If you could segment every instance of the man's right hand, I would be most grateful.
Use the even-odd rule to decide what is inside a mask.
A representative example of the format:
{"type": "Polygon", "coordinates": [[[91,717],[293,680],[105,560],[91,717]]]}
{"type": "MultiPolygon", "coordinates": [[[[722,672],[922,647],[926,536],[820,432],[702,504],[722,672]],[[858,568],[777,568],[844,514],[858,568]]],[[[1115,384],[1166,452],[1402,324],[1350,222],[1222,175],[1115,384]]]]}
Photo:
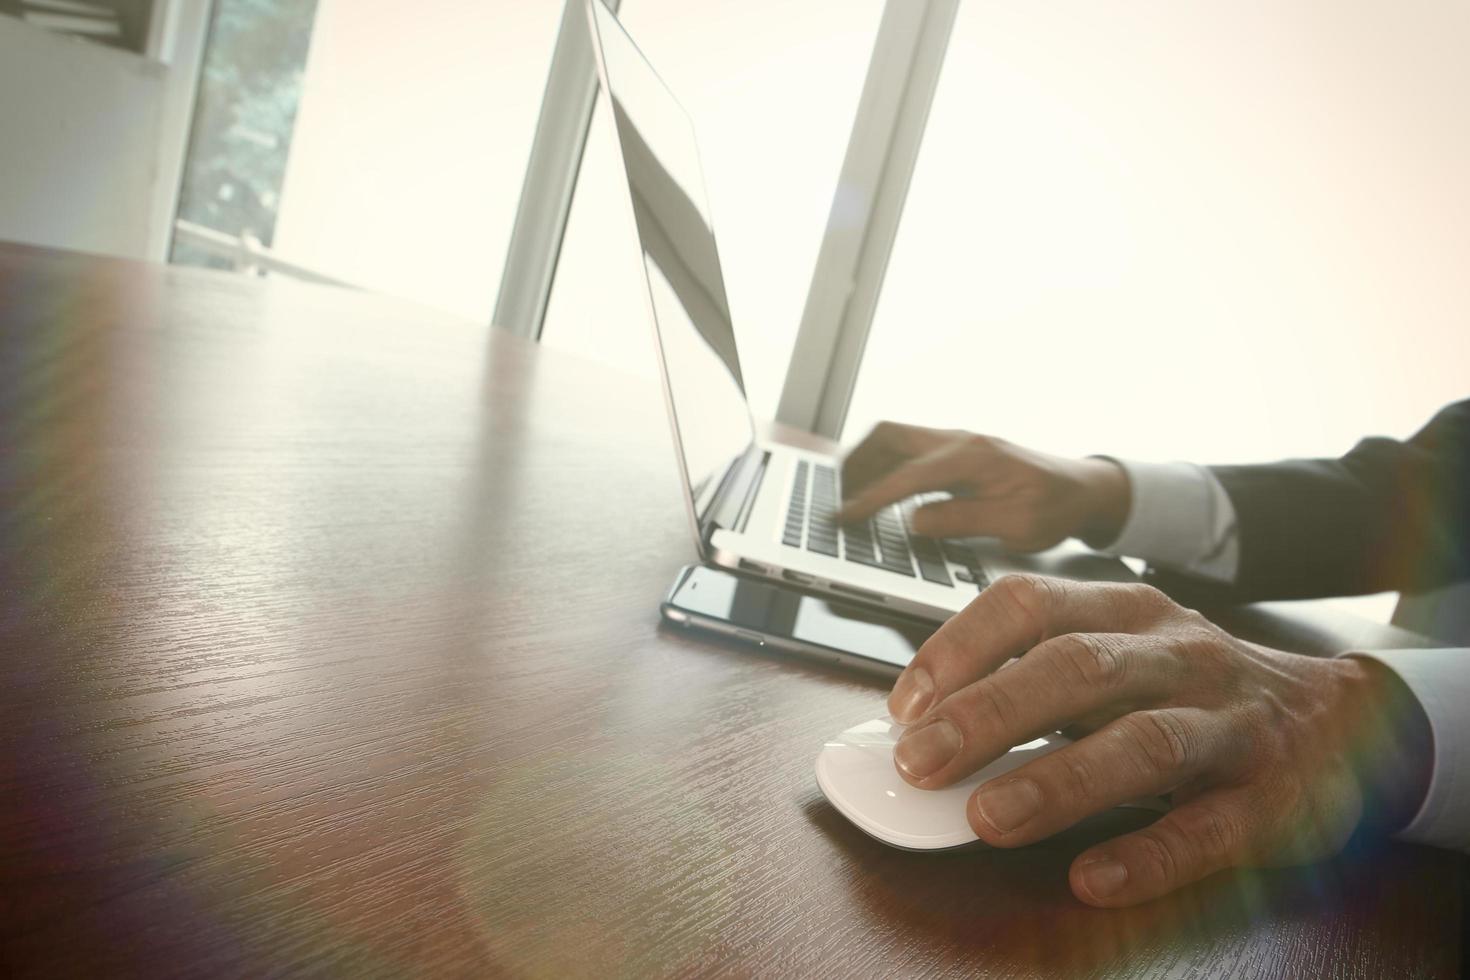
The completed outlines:
{"type": "Polygon", "coordinates": [[[912,518],[915,533],[937,537],[993,536],[1013,551],[1040,551],[1074,536],[1101,546],[1117,537],[1127,516],[1131,499],[1127,477],[1120,465],[1103,458],[1069,459],[1034,451],[998,439],[957,430],[940,430],[882,421],[846,458],[842,466],[844,505],[839,516],[842,521],[863,520],[884,506],[922,492],[946,491],[954,498],[917,508],[912,518]]]}
{"type": "Polygon", "coordinates": [[[940,789],[960,781],[1023,741],[1081,723],[1091,731],[1078,741],[980,786],[965,807],[975,835],[996,848],[1028,845],[1127,800],[1168,793],[1174,808],[1150,826],[1086,850],[1072,863],[1071,884],[1078,899],[1103,908],[1133,905],[1167,893],[1223,868],[1277,866],[1315,861],[1337,853],[1360,825],[1381,836],[1403,828],[1422,807],[1433,775],[1434,734],[1428,717],[1410,689],[1387,666],[1363,657],[1317,658],[1279,651],[1238,639],[1150,587],[1138,584],[1082,583],[1031,576],[1007,576],[996,581],[927,640],[899,678],[887,703],[894,720],[907,726],[893,753],[899,776],[919,789],[940,789]]]}

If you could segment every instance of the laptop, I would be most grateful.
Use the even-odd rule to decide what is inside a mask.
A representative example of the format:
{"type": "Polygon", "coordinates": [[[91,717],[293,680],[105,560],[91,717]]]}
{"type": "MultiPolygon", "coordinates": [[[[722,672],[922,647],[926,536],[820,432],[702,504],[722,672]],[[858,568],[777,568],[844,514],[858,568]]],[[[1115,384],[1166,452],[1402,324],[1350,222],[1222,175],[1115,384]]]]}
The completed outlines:
{"type": "Polygon", "coordinates": [[[932,621],[943,621],[966,605],[994,578],[1009,571],[1031,571],[1077,578],[1132,579],[1132,573],[1121,563],[1075,545],[1036,556],[1009,556],[983,540],[938,540],[913,534],[909,520],[913,509],[943,494],[912,498],[884,509],[862,525],[842,527],[833,518],[841,502],[840,462],[835,457],[761,440],[752,421],[691,119],[602,0],[586,0],[604,105],[612,112],[638,240],[660,370],[689,519],[702,562],[932,621]]]}

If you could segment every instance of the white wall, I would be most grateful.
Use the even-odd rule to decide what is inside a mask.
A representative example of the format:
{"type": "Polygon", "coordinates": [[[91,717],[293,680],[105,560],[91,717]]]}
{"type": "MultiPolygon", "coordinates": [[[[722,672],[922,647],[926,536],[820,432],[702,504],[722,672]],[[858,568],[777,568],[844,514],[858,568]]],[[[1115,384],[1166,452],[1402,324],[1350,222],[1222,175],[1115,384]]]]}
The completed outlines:
{"type": "Polygon", "coordinates": [[[199,57],[207,25],[209,4],[202,0],[187,0],[171,9],[176,21],[167,36],[172,44],[171,65],[42,30],[0,14],[0,218],[0,239],[143,259],[163,260],[173,215],[199,57]]]}

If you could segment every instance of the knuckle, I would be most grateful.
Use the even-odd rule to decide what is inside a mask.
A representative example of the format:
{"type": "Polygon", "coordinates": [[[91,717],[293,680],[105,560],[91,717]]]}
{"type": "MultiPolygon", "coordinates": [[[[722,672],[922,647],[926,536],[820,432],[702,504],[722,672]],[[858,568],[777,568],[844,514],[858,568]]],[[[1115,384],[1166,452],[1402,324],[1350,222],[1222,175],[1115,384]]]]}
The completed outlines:
{"type": "Polygon", "coordinates": [[[1176,675],[1198,676],[1202,668],[1209,666],[1207,660],[1200,655],[1201,652],[1193,639],[1187,636],[1170,636],[1162,640],[1157,648],[1164,662],[1168,663],[1176,675]]]}
{"type": "Polygon", "coordinates": [[[1186,820],[1181,828],[1182,833],[1189,838],[1193,846],[1212,866],[1226,863],[1234,857],[1241,834],[1236,822],[1215,806],[1197,808],[1186,820]]]}
{"type": "Polygon", "coordinates": [[[1197,741],[1191,729],[1174,714],[1166,710],[1136,712],[1122,720],[1123,731],[1131,738],[1147,766],[1155,773],[1166,774],[1190,768],[1198,754],[1197,741]]]}
{"type": "Polygon", "coordinates": [[[1039,634],[1045,620],[1043,610],[1053,597],[1055,586],[1051,580],[1042,576],[1027,574],[1012,574],[997,580],[991,587],[997,598],[1023,623],[1039,634]]]}
{"type": "Polygon", "coordinates": [[[1170,604],[1174,607],[1174,613],[1181,626],[1190,632],[1213,635],[1217,628],[1201,613],[1197,610],[1179,605],[1170,600],[1170,604]]]}
{"type": "Polygon", "coordinates": [[[1184,856],[1178,852],[1183,846],[1181,838],[1173,835],[1166,837],[1158,830],[1150,828],[1138,832],[1133,838],[1141,860],[1141,870],[1145,876],[1170,887],[1179,882],[1184,856]]]}
{"type": "Polygon", "coordinates": [[[1062,680],[1086,688],[1104,688],[1117,686],[1123,682],[1127,669],[1126,659],[1119,649],[1104,638],[1093,634],[1071,633],[1057,638],[1053,643],[1055,667],[1062,673],[1062,680]]]}
{"type": "Polygon", "coordinates": [[[1154,619],[1171,610],[1175,605],[1169,597],[1157,588],[1143,583],[1131,583],[1123,586],[1127,596],[1127,601],[1136,615],[1143,619],[1154,619]]]}
{"type": "Polygon", "coordinates": [[[1069,802],[1084,805],[1099,798],[1102,781],[1093,763],[1076,751],[1057,753],[1055,764],[1059,781],[1063,783],[1069,802]]]}
{"type": "Polygon", "coordinates": [[[1210,689],[1218,696],[1229,696],[1237,692],[1244,680],[1234,665],[1235,655],[1233,650],[1221,643],[1216,630],[1207,624],[1197,628],[1188,627],[1172,634],[1159,648],[1171,660],[1176,668],[1195,678],[1207,681],[1210,689]]]}
{"type": "Polygon", "coordinates": [[[1018,708],[1011,694],[996,682],[994,678],[989,678],[975,686],[974,693],[975,703],[973,712],[959,712],[960,718],[956,719],[957,724],[961,724],[962,730],[968,727],[965,723],[965,718],[975,718],[987,722],[993,727],[1007,733],[1015,731],[1019,716],[1018,708]]]}
{"type": "Polygon", "coordinates": [[[968,449],[981,452],[986,452],[990,450],[994,444],[994,440],[990,437],[978,434],[970,434],[965,437],[964,442],[968,449]]]}

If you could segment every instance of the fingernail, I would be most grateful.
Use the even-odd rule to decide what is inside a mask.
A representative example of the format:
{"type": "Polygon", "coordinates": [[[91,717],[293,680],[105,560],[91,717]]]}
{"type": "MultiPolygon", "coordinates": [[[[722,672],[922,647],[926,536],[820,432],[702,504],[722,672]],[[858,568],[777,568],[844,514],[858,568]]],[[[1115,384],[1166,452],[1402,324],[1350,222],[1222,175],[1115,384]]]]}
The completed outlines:
{"type": "Polygon", "coordinates": [[[1084,888],[1095,898],[1105,898],[1119,891],[1127,880],[1128,874],[1127,868],[1121,863],[1112,859],[1104,858],[1083,866],[1080,871],[1081,882],[1084,888]]]}
{"type": "Polygon", "coordinates": [[[1006,832],[1016,829],[1031,819],[1039,810],[1042,802],[1039,787],[1029,779],[1018,778],[1001,782],[990,782],[980,788],[975,797],[975,805],[980,817],[997,831],[1006,832]]]}
{"type": "Polygon", "coordinates": [[[905,671],[898,680],[888,700],[889,713],[900,723],[906,724],[920,717],[928,707],[933,697],[935,689],[933,681],[928,672],[922,666],[905,671]]]}
{"type": "Polygon", "coordinates": [[[894,757],[897,764],[905,773],[917,779],[922,779],[937,771],[955,757],[961,747],[962,735],[954,723],[946,719],[940,719],[920,728],[907,732],[898,742],[894,750],[894,757]]]}

